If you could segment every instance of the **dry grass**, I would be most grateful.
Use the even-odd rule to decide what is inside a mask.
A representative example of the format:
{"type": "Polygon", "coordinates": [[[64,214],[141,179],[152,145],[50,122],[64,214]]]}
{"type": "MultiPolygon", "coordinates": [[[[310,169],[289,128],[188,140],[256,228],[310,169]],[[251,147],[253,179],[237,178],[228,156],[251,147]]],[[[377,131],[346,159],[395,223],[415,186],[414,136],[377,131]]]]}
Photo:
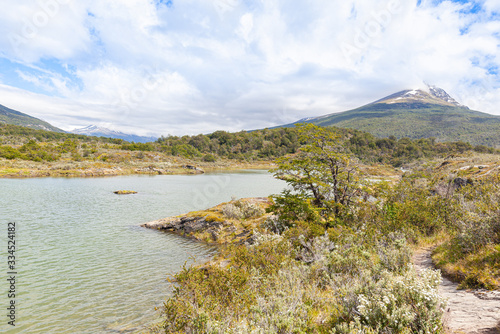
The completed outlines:
{"type": "Polygon", "coordinates": [[[476,252],[469,254],[464,257],[456,252],[458,252],[449,245],[449,243],[437,248],[432,257],[435,264],[442,270],[445,275],[456,282],[460,282],[462,288],[475,288],[500,289],[500,245],[488,245],[476,252]]]}

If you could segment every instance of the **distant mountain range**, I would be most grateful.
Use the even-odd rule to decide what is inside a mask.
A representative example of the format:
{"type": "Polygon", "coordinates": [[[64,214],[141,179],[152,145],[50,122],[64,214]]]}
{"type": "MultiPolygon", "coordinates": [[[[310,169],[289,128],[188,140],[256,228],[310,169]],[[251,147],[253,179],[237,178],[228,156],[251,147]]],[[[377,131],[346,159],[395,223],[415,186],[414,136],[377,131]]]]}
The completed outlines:
{"type": "Polygon", "coordinates": [[[350,128],[368,132],[379,137],[395,136],[399,138],[408,137],[413,139],[434,137],[438,141],[464,141],[476,145],[486,145],[494,147],[500,147],[500,117],[485,113],[471,110],[467,107],[460,104],[442,89],[434,86],[428,86],[427,90],[418,89],[401,91],[366,105],[352,110],[305,119],[277,127],[290,127],[300,123],[311,123],[322,126],[334,126],[344,128],[350,128]]]}
{"type": "Polygon", "coordinates": [[[155,137],[150,137],[134,135],[108,129],[103,127],[99,127],[95,125],[91,125],[86,127],[72,130],[71,133],[83,135],[112,138],[122,139],[129,142],[138,142],[142,143],[151,142],[158,139],[155,137]]]}
{"type": "MultiPolygon", "coordinates": [[[[12,109],[6,107],[0,104],[0,124],[2,123],[22,126],[38,130],[44,130],[64,133],[65,131],[54,126],[42,120],[12,109]]],[[[142,143],[154,141],[158,138],[154,137],[148,137],[135,135],[111,130],[106,128],[91,125],[89,126],[71,131],[71,133],[92,136],[122,139],[131,142],[140,142],[142,143]]]]}
{"type": "Polygon", "coordinates": [[[46,122],[18,111],[8,108],[0,104],[0,123],[10,124],[23,126],[39,130],[44,130],[58,132],[64,132],[64,131],[46,122]]]}
{"type": "MultiPolygon", "coordinates": [[[[332,126],[355,129],[371,133],[379,137],[385,137],[394,136],[398,138],[408,137],[413,139],[434,137],[438,141],[461,141],[468,142],[474,145],[484,145],[500,148],[500,117],[477,111],[473,111],[458,102],[442,89],[429,85],[426,89],[404,90],[358,108],[352,110],[315,117],[304,118],[296,122],[275,127],[291,127],[299,123],[311,123],[322,126],[332,126]]],[[[35,129],[59,132],[66,132],[44,121],[4,106],[0,104],[0,123],[19,125],[35,129]]],[[[158,138],[134,135],[112,130],[94,125],[76,129],[70,133],[121,139],[131,142],[149,142],[154,141],[158,138]]]]}

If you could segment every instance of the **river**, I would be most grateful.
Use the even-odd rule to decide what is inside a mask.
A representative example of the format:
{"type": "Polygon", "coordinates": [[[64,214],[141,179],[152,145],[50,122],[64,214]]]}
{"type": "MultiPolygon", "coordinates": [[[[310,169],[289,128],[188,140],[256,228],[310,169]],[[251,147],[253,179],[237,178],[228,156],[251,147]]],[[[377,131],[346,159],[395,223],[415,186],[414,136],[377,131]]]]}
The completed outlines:
{"type": "Polygon", "coordinates": [[[170,293],[171,287],[166,278],[180,269],[185,262],[204,261],[216,252],[213,247],[170,234],[144,228],[137,226],[144,222],[206,208],[236,198],[264,196],[280,192],[285,185],[264,171],[246,171],[234,173],[217,173],[198,175],[156,176],[123,176],[103,178],[64,178],[0,179],[0,242],[2,261],[0,265],[1,278],[7,276],[7,223],[16,222],[16,282],[15,287],[16,327],[8,325],[7,310],[10,300],[7,295],[10,286],[5,278],[0,282],[1,293],[0,332],[33,334],[40,333],[132,333],[154,322],[159,315],[154,311],[170,293]],[[115,190],[133,190],[139,193],[132,195],[115,195],[115,190]]]}

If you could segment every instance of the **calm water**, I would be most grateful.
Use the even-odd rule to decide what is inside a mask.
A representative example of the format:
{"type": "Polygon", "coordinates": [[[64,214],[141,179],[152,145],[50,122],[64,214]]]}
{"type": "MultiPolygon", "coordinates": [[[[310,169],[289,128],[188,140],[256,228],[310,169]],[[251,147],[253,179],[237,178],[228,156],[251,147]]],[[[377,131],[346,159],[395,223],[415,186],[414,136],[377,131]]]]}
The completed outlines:
{"type": "Polygon", "coordinates": [[[165,278],[180,269],[185,262],[202,261],[214,254],[214,248],[169,234],[138,227],[141,223],[198,209],[206,208],[235,197],[265,196],[280,192],[285,185],[265,172],[241,172],[243,173],[209,174],[190,176],[131,176],[104,178],[80,178],[0,179],[0,241],[2,260],[0,264],[1,292],[0,332],[17,333],[129,333],[142,328],[156,319],[155,306],[161,306],[164,299],[169,295],[171,287],[165,278]],[[17,223],[17,316],[15,329],[7,325],[6,309],[8,301],[6,275],[7,271],[6,254],[7,224],[10,220],[17,223]],[[139,191],[134,195],[114,195],[113,191],[122,189],[139,191]]]}

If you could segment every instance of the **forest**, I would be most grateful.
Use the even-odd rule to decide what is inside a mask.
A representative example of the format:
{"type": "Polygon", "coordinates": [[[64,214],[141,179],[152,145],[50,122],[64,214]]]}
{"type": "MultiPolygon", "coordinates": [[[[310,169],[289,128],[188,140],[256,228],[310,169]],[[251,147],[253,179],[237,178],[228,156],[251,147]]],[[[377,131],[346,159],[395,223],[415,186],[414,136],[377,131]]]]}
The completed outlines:
{"type": "MultiPolygon", "coordinates": [[[[91,137],[31,129],[19,126],[0,124],[0,158],[50,162],[62,159],[78,161],[87,160],[92,161],[106,159],[114,153],[127,151],[136,152],[156,152],[168,156],[187,158],[196,161],[213,162],[224,159],[252,162],[262,160],[270,161],[288,154],[295,154],[304,141],[299,139],[297,128],[264,129],[249,132],[243,131],[234,133],[219,131],[206,135],[161,137],[157,141],[148,143],[131,143],[118,139],[99,137],[91,137]]],[[[327,127],[328,131],[339,135],[342,147],[351,153],[361,161],[368,164],[379,163],[398,167],[416,160],[426,158],[444,157],[451,154],[459,154],[468,151],[480,153],[499,153],[496,149],[482,145],[473,146],[464,142],[437,142],[434,138],[422,139],[411,139],[407,138],[397,139],[393,136],[386,138],[378,138],[368,133],[355,130],[327,127]]]]}

